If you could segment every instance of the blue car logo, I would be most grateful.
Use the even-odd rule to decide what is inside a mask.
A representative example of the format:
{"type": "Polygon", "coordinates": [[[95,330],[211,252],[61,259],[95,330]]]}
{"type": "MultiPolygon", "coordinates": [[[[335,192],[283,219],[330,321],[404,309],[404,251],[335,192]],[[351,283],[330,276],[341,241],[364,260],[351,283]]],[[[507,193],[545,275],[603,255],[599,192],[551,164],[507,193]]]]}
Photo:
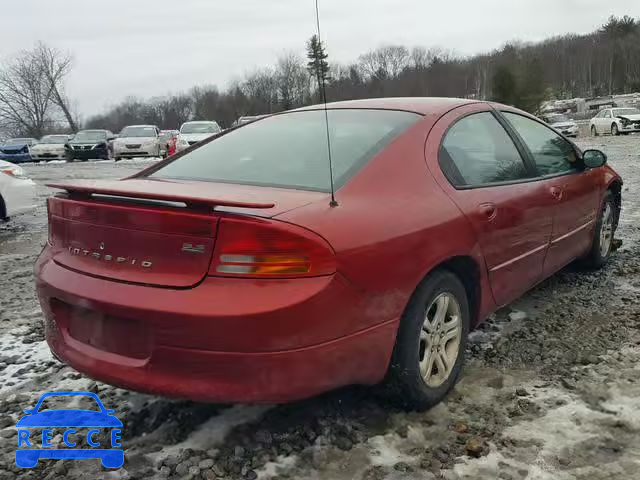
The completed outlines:
{"type": "Polygon", "coordinates": [[[40,459],[100,459],[104,468],[121,468],[124,462],[124,453],[121,447],[120,438],[122,423],[114,414],[114,410],[106,409],[96,394],[88,392],[64,391],[43,394],[34,408],[25,410],[26,415],[17,422],[18,432],[18,448],[15,453],[16,465],[21,468],[34,468],[40,459]],[[39,411],[45,398],[61,396],[90,397],[97,403],[100,411],[71,408],[39,411]],[[52,441],[55,435],[61,435],[65,448],[54,448],[52,441]],[[41,429],[41,439],[37,437],[36,429],[41,429]],[[107,432],[108,443],[103,439],[107,432]],[[88,448],[78,448],[85,443],[88,448]]]}

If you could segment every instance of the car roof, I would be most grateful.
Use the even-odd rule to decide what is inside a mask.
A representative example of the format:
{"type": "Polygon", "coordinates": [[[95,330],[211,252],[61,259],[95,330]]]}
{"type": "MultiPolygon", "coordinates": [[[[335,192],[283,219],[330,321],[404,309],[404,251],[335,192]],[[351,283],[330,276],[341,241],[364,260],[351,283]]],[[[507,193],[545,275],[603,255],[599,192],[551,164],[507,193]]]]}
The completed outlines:
{"type": "Polygon", "coordinates": [[[183,125],[188,124],[204,124],[217,123],[216,121],[210,120],[204,120],[202,121],[188,121],[183,123],[183,125]]]}
{"type": "MultiPolygon", "coordinates": [[[[422,114],[440,113],[445,112],[457,107],[473,103],[479,103],[475,100],[455,98],[439,97],[396,97],[394,98],[382,98],[355,100],[344,101],[328,103],[326,108],[333,109],[367,109],[400,110],[414,112],[422,114]]],[[[314,106],[300,108],[298,111],[312,110],[316,110],[324,108],[324,104],[312,105],[314,106]]]]}
{"type": "Polygon", "coordinates": [[[156,128],[156,126],[154,125],[147,124],[145,125],[128,125],[123,128],[127,128],[136,127],[134,128],[144,127],[149,128],[147,127],[156,128]]]}

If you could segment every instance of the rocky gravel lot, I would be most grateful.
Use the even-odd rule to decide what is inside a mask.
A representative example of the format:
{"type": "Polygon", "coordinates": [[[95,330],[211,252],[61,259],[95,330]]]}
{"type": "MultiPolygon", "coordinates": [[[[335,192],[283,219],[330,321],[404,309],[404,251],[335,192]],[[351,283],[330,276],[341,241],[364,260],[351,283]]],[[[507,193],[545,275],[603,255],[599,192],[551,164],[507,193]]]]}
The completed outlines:
{"type": "Polygon", "coordinates": [[[51,192],[41,184],[49,180],[68,178],[119,178],[148,165],[143,161],[32,165],[25,168],[40,185],[41,207],[32,215],[20,217],[0,227],[0,478],[132,479],[136,478],[389,480],[412,479],[546,479],[573,480],[636,479],[640,476],[640,157],[640,136],[580,138],[578,144],[602,149],[625,180],[622,221],[617,235],[625,242],[605,270],[589,273],[571,265],[492,318],[479,330],[473,333],[462,381],[446,401],[427,413],[405,413],[386,403],[370,389],[353,387],[285,407],[209,405],[175,401],[124,391],[87,379],[52,358],[43,340],[40,310],[33,289],[32,266],[46,238],[46,211],[43,201],[51,192]],[[25,409],[33,406],[42,392],[62,389],[94,391],[123,422],[124,467],[116,471],[103,470],[98,461],[41,461],[33,471],[16,469],[13,456],[17,443],[15,423],[25,409]]]}

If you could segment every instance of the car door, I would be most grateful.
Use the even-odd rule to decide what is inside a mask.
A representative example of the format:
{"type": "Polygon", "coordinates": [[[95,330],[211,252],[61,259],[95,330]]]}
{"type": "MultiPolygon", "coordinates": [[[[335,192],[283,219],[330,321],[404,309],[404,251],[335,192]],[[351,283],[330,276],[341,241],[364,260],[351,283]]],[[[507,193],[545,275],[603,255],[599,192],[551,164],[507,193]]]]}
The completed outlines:
{"type": "Polygon", "coordinates": [[[599,202],[599,185],[596,171],[585,169],[580,158],[580,153],[574,145],[541,122],[514,112],[501,112],[521,138],[532,160],[541,179],[540,183],[555,200],[551,240],[544,264],[544,276],[549,276],[572,261],[586,253],[591,244],[599,202]]]}
{"type": "Polygon", "coordinates": [[[610,133],[611,129],[612,117],[612,109],[608,109],[604,111],[601,119],[599,121],[598,132],[602,134],[606,133],[610,133]]]}
{"type": "Polygon", "coordinates": [[[550,196],[534,178],[535,171],[525,158],[496,116],[487,104],[476,104],[455,111],[442,118],[433,132],[449,127],[443,134],[438,156],[442,177],[436,175],[436,179],[470,222],[475,232],[484,256],[493,295],[497,305],[504,305],[512,301],[541,280],[544,257],[549,243],[552,226],[553,203],[550,196]]]}

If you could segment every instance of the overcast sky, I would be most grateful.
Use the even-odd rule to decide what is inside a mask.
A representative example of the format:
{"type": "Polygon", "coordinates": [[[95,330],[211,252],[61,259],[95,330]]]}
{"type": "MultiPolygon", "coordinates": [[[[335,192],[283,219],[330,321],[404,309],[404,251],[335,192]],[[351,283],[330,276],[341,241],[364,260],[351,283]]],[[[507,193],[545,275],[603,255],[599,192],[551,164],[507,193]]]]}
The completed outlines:
{"type": "MultiPolygon", "coordinates": [[[[18,1],[2,0],[1,14],[4,20],[0,32],[0,58],[6,58],[40,40],[74,54],[74,69],[68,81],[67,91],[85,117],[114,104],[129,95],[148,97],[183,91],[197,84],[217,84],[223,87],[230,81],[257,67],[273,64],[280,53],[293,50],[303,53],[305,41],[315,32],[314,0],[22,0],[18,1]]],[[[322,28],[331,60],[345,62],[356,59],[361,53],[386,43],[448,47],[462,54],[471,54],[496,48],[513,39],[533,41],[568,32],[583,33],[593,31],[612,14],[640,17],[640,0],[445,0],[320,0],[322,28]]]]}

